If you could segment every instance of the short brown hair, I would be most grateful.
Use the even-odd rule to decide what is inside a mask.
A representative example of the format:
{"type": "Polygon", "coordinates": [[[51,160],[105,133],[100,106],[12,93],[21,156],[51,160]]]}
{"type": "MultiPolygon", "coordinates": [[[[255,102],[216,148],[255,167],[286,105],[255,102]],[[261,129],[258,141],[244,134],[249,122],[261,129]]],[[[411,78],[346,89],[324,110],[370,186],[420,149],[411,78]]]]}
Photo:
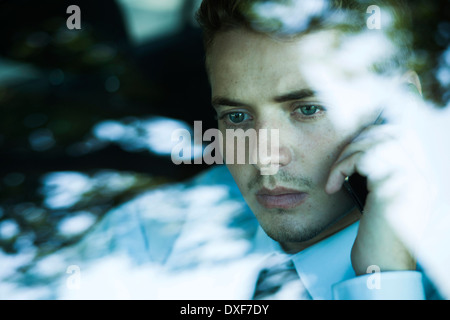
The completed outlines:
{"type": "MultiPolygon", "coordinates": [[[[255,12],[255,7],[259,5],[272,3],[289,7],[295,4],[295,0],[203,0],[197,13],[196,18],[203,31],[205,47],[208,48],[212,42],[216,33],[238,28],[245,28],[259,32],[285,34],[282,21],[269,18],[265,18],[255,12]]],[[[323,28],[332,24],[327,23],[326,18],[330,19],[330,13],[335,13],[346,9],[355,11],[359,9],[366,10],[357,1],[351,0],[333,0],[328,3],[330,7],[315,14],[305,26],[310,29],[317,29],[319,26],[323,28]]],[[[289,34],[306,32],[306,30],[299,29],[297,30],[289,30],[289,34]]],[[[352,21],[352,27],[361,27],[361,22],[352,21]]],[[[313,1],[322,2],[319,0],[309,0],[313,1]]],[[[323,3],[328,1],[324,0],[323,3]]]]}
{"type": "Polygon", "coordinates": [[[392,26],[396,31],[385,30],[396,44],[402,48],[402,55],[396,57],[397,63],[405,63],[405,52],[410,53],[409,49],[405,51],[409,46],[408,37],[403,31],[409,28],[409,15],[408,8],[402,0],[373,0],[369,2],[364,0],[248,0],[203,0],[196,14],[196,19],[203,31],[203,41],[206,52],[213,43],[214,38],[218,33],[240,28],[251,30],[256,32],[290,37],[321,29],[337,29],[347,32],[358,32],[367,28],[366,23],[367,15],[366,11],[368,6],[374,4],[386,8],[390,8],[395,21],[392,26]],[[300,23],[291,28],[286,28],[285,24],[279,19],[271,17],[265,17],[254,10],[258,5],[273,4],[288,7],[302,4],[306,9],[312,2],[325,4],[322,9],[314,12],[300,23]]]}

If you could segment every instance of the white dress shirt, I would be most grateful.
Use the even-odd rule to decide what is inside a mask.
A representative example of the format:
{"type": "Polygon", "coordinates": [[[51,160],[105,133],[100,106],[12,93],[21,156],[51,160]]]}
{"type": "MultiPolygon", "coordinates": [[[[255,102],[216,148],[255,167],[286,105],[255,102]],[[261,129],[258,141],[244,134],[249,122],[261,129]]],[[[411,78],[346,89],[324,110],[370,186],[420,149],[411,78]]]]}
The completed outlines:
{"type": "MultiPolygon", "coordinates": [[[[351,264],[351,249],[357,234],[359,222],[355,223],[315,244],[289,257],[293,262],[300,279],[310,298],[314,300],[329,300],[333,299],[342,300],[396,299],[403,300],[409,299],[418,300],[425,299],[424,280],[420,271],[409,271],[379,272],[375,267],[375,272],[370,272],[366,275],[356,276],[351,264]]],[[[260,242],[259,246],[278,253],[282,252],[281,247],[276,242],[272,240],[260,229],[255,241],[260,242]]]]}
{"type": "Polygon", "coordinates": [[[418,271],[379,272],[376,268],[373,274],[369,269],[369,274],[362,276],[356,276],[352,267],[350,256],[352,246],[358,230],[358,221],[348,227],[308,248],[296,254],[292,258],[298,274],[313,299],[425,299],[425,294],[422,282],[422,273],[418,271]]]}
{"type": "Polygon", "coordinates": [[[79,265],[83,276],[80,290],[70,290],[66,285],[67,273],[63,275],[57,298],[107,299],[125,296],[134,299],[248,299],[253,297],[260,272],[264,267],[264,261],[271,255],[278,254],[292,260],[300,280],[294,287],[273,297],[277,299],[421,299],[425,297],[421,271],[401,271],[355,276],[350,261],[351,248],[357,232],[358,222],[294,255],[287,255],[282,252],[280,245],[265,234],[249,209],[227,169],[223,166],[215,166],[198,176],[186,182],[168,185],[147,192],[109,212],[95,229],[64,257],[65,265],[79,265]],[[304,290],[304,294],[298,295],[299,283],[304,290]]]}

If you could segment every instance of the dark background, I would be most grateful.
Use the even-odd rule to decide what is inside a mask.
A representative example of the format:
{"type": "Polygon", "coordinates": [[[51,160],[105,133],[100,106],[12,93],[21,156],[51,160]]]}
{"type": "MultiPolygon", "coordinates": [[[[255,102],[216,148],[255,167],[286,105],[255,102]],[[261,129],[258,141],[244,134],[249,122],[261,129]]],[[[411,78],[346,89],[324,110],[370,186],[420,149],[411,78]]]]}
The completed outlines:
{"type": "MultiPolygon", "coordinates": [[[[107,0],[85,1],[0,1],[0,58],[6,64],[20,63],[28,68],[15,70],[15,81],[0,82],[0,226],[3,221],[15,221],[19,230],[8,237],[0,237],[0,247],[6,254],[15,254],[24,249],[23,235],[28,235],[27,245],[38,248],[38,256],[43,256],[76,241],[82,234],[72,237],[61,236],[55,229],[61,219],[82,210],[87,210],[101,219],[105,212],[145,190],[169,182],[182,181],[205,169],[205,165],[174,165],[169,156],[151,152],[147,150],[131,151],[116,143],[96,142],[92,134],[93,127],[105,119],[131,123],[135,120],[157,115],[183,121],[192,126],[194,120],[203,120],[203,131],[215,125],[214,115],[209,103],[209,88],[203,64],[204,56],[200,30],[191,22],[197,1],[186,0],[181,7],[179,17],[181,28],[175,32],[154,37],[148,41],[137,44],[132,41],[122,10],[116,2],[107,0]],[[133,183],[118,191],[90,190],[78,203],[63,209],[53,209],[45,204],[44,178],[47,173],[63,171],[81,172],[94,179],[97,173],[106,170],[134,177],[133,183]],[[66,8],[74,3],[81,8],[82,30],[67,30],[66,25],[66,8]]],[[[422,79],[425,98],[440,106],[445,106],[450,98],[448,91],[436,79],[436,72],[444,63],[440,57],[448,47],[450,36],[450,5],[448,0],[409,0],[413,14],[413,36],[417,62],[417,70],[422,79]]]]}
{"type": "MultiPolygon", "coordinates": [[[[71,212],[92,208],[99,217],[109,209],[130,198],[141,191],[166,182],[184,180],[205,169],[204,165],[174,165],[168,155],[160,155],[145,150],[129,152],[115,143],[98,143],[94,149],[82,141],[90,141],[93,126],[104,119],[133,120],[156,115],[183,120],[191,126],[194,120],[203,120],[203,130],[216,125],[209,103],[209,89],[203,65],[203,51],[200,31],[189,20],[193,7],[193,1],[187,1],[181,9],[182,30],[138,45],[132,44],[120,7],[113,1],[2,1],[0,8],[0,57],[17,62],[22,62],[40,70],[38,75],[29,80],[26,73],[19,75],[26,79],[0,87],[0,192],[1,220],[12,219],[18,223],[21,233],[34,232],[33,243],[46,254],[76,239],[60,239],[53,231],[59,220],[71,212]],[[82,172],[92,176],[97,172],[106,169],[132,174],[136,182],[119,193],[109,194],[101,190],[70,209],[57,213],[43,205],[42,178],[45,173],[59,171],[82,172]],[[76,3],[81,9],[82,30],[68,30],[66,26],[66,7],[76,3]],[[121,85],[117,90],[105,88],[109,77],[117,78],[121,85]],[[30,136],[42,134],[42,143],[34,148],[30,145],[30,136]],[[39,210],[39,218],[31,221],[25,217],[39,210]],[[46,145],[46,137],[49,133],[53,140],[46,145]],[[57,79],[62,72],[64,80],[57,79]]],[[[21,250],[17,242],[21,234],[7,239],[0,239],[0,245],[8,254],[21,250]]]]}

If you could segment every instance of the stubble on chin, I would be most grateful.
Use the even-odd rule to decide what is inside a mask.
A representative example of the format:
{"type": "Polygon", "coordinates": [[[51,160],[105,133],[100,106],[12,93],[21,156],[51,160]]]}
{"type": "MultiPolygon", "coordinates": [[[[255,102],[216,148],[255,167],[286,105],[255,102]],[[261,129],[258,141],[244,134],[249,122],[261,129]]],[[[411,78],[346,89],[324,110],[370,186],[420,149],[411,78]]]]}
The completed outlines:
{"type": "MultiPolygon", "coordinates": [[[[285,243],[299,243],[311,240],[325,230],[329,225],[329,223],[321,222],[307,222],[300,218],[296,220],[294,216],[289,219],[285,219],[285,221],[270,222],[264,221],[260,221],[260,225],[269,237],[282,244],[285,243]]],[[[275,216],[279,216],[292,214],[283,209],[272,209],[275,211],[271,213],[275,216]]]]}

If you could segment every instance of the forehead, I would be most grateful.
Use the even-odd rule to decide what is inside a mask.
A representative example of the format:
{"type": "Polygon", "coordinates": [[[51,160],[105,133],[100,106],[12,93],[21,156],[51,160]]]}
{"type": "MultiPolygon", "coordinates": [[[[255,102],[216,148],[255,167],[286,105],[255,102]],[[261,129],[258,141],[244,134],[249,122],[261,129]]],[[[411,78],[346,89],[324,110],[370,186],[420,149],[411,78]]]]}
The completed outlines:
{"type": "Polygon", "coordinates": [[[290,39],[280,39],[242,29],[238,29],[218,34],[208,52],[207,63],[213,94],[228,95],[244,95],[248,96],[257,89],[256,95],[263,93],[271,96],[288,91],[311,87],[307,78],[307,67],[319,62],[323,65],[327,55],[336,47],[336,33],[323,31],[319,33],[301,36],[290,39]]]}
{"type": "MultiPolygon", "coordinates": [[[[367,38],[357,38],[332,30],[324,30],[296,37],[288,40],[278,39],[244,30],[235,30],[218,34],[209,50],[207,63],[213,100],[219,97],[241,102],[254,107],[263,107],[273,104],[274,97],[281,96],[304,89],[309,89],[316,93],[316,100],[327,107],[328,116],[336,127],[347,127],[373,112],[379,112],[379,107],[385,100],[390,91],[385,89],[393,86],[389,79],[377,76],[370,68],[377,56],[358,51],[362,48],[367,48],[367,38]]],[[[374,50],[369,47],[369,53],[374,50]]]]}

